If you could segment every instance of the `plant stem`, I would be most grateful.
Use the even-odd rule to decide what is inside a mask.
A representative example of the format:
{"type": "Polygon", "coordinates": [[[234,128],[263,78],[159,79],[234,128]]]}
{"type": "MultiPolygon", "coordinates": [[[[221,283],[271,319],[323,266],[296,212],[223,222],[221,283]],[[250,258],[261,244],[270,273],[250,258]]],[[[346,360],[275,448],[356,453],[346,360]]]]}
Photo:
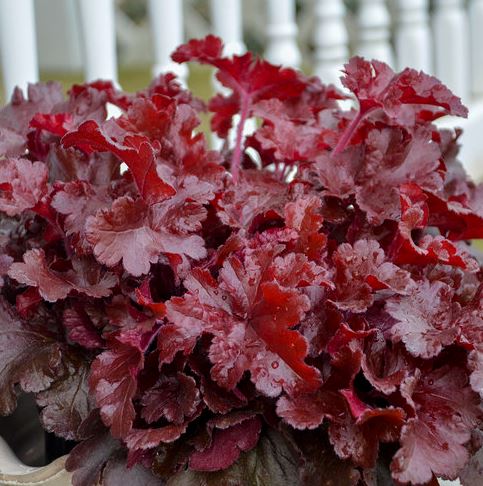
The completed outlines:
{"type": "Polygon", "coordinates": [[[362,111],[359,111],[346,128],[333,151],[332,150],[332,155],[336,155],[342,152],[350,141],[359,124],[367,113],[363,113],[362,111]]]}
{"type": "Polygon", "coordinates": [[[237,128],[236,139],[231,164],[231,170],[233,181],[235,184],[238,182],[241,160],[242,139],[243,137],[244,126],[248,116],[250,101],[250,97],[247,95],[243,95],[241,101],[241,108],[240,119],[237,128]]]}

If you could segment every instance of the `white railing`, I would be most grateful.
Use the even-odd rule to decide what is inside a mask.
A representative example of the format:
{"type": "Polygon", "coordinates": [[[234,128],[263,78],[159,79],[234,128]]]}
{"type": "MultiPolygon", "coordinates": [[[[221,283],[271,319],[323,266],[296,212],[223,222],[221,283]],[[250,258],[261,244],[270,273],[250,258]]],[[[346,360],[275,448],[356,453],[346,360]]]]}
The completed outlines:
{"type": "MultiPolygon", "coordinates": [[[[294,0],[265,0],[253,3],[265,17],[266,33],[266,55],[272,62],[295,66],[301,66],[301,52],[311,52],[311,59],[304,59],[304,65],[312,65],[315,72],[326,82],[337,82],[341,67],[351,54],[357,54],[386,61],[398,70],[408,65],[435,74],[453,89],[470,108],[470,119],[461,123],[465,129],[462,158],[469,171],[476,177],[483,177],[483,137],[479,134],[483,129],[483,0],[357,0],[355,14],[347,20],[348,9],[345,0],[306,0],[298,2],[303,10],[301,17],[312,19],[311,40],[312,50],[299,49],[294,0]]],[[[29,81],[37,81],[38,67],[35,37],[34,0],[0,0],[0,52],[2,60],[5,92],[10,94],[16,84],[24,88],[29,81]]],[[[76,0],[83,50],[85,79],[105,78],[117,80],[117,70],[115,46],[115,0],[76,0]]],[[[189,0],[148,0],[154,51],[153,74],[173,69],[183,80],[187,74],[186,68],[172,63],[170,54],[184,39],[185,18],[182,9],[189,6],[189,0]]],[[[224,38],[227,54],[241,53],[245,49],[243,35],[243,0],[210,0],[212,32],[224,38]]],[[[451,119],[442,123],[451,124],[451,119]]]]}

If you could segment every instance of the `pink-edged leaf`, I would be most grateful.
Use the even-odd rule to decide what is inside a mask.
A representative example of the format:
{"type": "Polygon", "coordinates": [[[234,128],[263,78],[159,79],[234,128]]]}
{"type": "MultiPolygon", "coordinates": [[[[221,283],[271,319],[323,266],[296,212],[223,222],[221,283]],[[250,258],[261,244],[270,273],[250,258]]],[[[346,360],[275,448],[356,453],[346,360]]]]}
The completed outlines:
{"type": "Polygon", "coordinates": [[[187,422],[179,424],[172,424],[156,429],[132,429],[128,434],[125,439],[127,447],[132,451],[145,450],[152,449],[158,446],[162,443],[170,443],[178,439],[186,430],[188,423],[187,422]]]}

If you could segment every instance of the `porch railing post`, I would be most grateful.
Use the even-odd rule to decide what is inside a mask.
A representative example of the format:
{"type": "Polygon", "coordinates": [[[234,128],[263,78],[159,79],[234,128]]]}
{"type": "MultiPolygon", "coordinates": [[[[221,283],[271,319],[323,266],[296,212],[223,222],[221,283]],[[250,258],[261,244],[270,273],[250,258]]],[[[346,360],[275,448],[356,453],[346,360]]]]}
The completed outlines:
{"type": "Polygon", "coordinates": [[[435,74],[439,78],[453,90],[458,96],[462,97],[464,101],[468,101],[469,93],[469,37],[467,13],[465,9],[463,0],[434,0],[434,7],[433,21],[434,35],[435,59],[435,74]]]}
{"type": "Polygon", "coordinates": [[[348,44],[348,35],[344,19],[346,11],[343,0],[315,0],[314,8],[315,24],[314,34],[315,54],[315,72],[321,79],[325,83],[333,83],[340,86],[341,69],[349,57],[348,44]]]}
{"type": "Polygon", "coordinates": [[[154,55],[155,61],[152,70],[154,76],[169,71],[173,72],[178,75],[181,81],[185,84],[188,74],[188,67],[184,64],[178,64],[172,61],[170,56],[175,49],[184,42],[183,4],[182,0],[149,0],[148,7],[154,46],[154,55]]]}
{"type": "Polygon", "coordinates": [[[395,39],[395,44],[397,59],[397,66],[399,70],[409,66],[430,73],[432,72],[431,45],[431,34],[429,24],[429,4],[428,0],[397,0],[397,6],[398,20],[396,28],[395,39]]]}
{"type": "Polygon", "coordinates": [[[358,34],[357,53],[368,59],[376,59],[387,63],[393,66],[393,55],[390,40],[390,29],[391,21],[388,9],[384,0],[360,0],[357,17],[358,29],[358,34]]]}
{"type": "Polygon", "coordinates": [[[298,30],[296,21],[295,0],[267,0],[267,25],[266,29],[267,35],[267,47],[265,53],[266,58],[272,63],[277,64],[295,67],[299,67],[301,62],[301,55],[300,50],[297,44],[297,36],[298,30]]]}
{"type": "Polygon", "coordinates": [[[84,71],[86,81],[92,81],[98,79],[108,79],[117,82],[118,78],[117,69],[116,40],[115,27],[114,0],[77,0],[77,6],[79,13],[82,41],[82,48],[84,63],[84,71]]]}
{"type": "Polygon", "coordinates": [[[0,45],[5,93],[7,99],[11,94],[17,85],[25,91],[29,82],[38,82],[38,63],[33,0],[0,0],[0,45]]]}

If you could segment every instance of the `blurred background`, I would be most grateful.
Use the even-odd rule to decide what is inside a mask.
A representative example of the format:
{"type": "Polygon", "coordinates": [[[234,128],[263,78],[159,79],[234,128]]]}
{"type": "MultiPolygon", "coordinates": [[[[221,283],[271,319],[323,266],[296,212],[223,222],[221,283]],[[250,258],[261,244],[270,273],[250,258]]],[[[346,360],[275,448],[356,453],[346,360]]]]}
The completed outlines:
{"type": "Polygon", "coordinates": [[[301,68],[305,73],[319,75],[323,82],[337,84],[343,64],[354,54],[387,62],[396,70],[412,67],[435,75],[451,88],[470,109],[469,120],[442,120],[442,126],[460,126],[464,129],[461,158],[467,170],[475,178],[483,180],[483,0],[0,0],[0,55],[2,63],[0,101],[5,102],[16,84],[24,88],[29,80],[58,80],[67,88],[74,83],[101,78],[116,80],[125,91],[135,91],[145,87],[156,74],[170,70],[180,74],[197,96],[207,100],[214,90],[211,71],[202,67],[181,67],[171,62],[169,55],[179,44],[191,38],[199,38],[211,33],[221,36],[225,42],[225,54],[241,54],[247,49],[264,56],[271,62],[301,68]]]}
{"type": "MultiPolygon", "coordinates": [[[[76,0],[36,0],[35,5],[35,18],[40,76],[41,80],[54,79],[59,80],[67,86],[83,80],[83,68],[82,37],[79,24],[76,0]]],[[[154,43],[148,13],[147,0],[115,0],[115,18],[116,40],[120,83],[124,90],[135,91],[147,85],[152,77],[152,67],[155,61],[153,49],[154,43]]],[[[247,49],[262,55],[266,42],[267,11],[264,7],[264,0],[243,0],[243,39],[247,49]]],[[[183,2],[184,30],[185,39],[203,37],[213,31],[211,21],[209,0],[188,0],[183,2]]],[[[312,0],[296,1],[296,17],[298,28],[297,42],[303,58],[302,68],[309,72],[313,71],[313,66],[310,60],[314,49],[312,38],[314,21],[312,0]]],[[[196,69],[190,75],[190,83],[203,98],[209,96],[211,89],[208,70],[196,69]]],[[[346,1],[347,10],[345,22],[349,25],[353,24],[352,18],[355,10],[355,0],[346,1]]],[[[356,29],[348,29],[354,34],[356,29]]]]}

